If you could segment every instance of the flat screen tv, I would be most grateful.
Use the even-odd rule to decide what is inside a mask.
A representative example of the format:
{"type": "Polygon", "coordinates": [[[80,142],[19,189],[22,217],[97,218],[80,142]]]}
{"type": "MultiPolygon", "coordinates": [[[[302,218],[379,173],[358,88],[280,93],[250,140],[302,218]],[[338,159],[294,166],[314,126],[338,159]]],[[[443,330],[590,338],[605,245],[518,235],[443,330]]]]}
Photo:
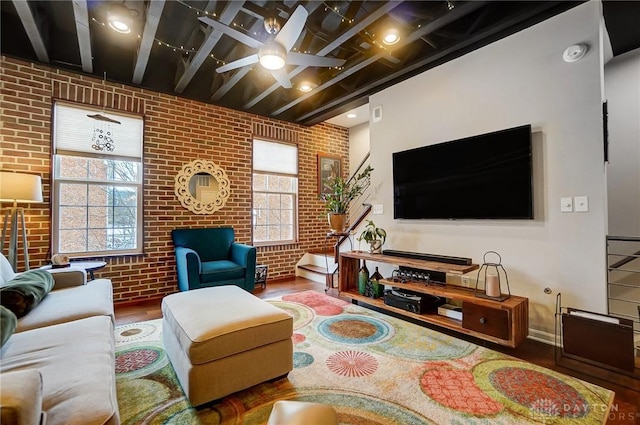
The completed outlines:
{"type": "Polygon", "coordinates": [[[394,153],[393,162],[394,218],[401,219],[533,219],[531,125],[525,125],[504,130],[394,153]]]}

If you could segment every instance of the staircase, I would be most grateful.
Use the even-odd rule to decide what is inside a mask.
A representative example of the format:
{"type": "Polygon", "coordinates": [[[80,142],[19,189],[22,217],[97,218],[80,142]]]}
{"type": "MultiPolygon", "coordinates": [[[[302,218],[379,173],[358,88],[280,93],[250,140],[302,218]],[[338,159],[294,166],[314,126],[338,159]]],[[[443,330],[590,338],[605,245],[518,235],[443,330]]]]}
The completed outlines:
{"type": "MultiPolygon", "coordinates": [[[[370,213],[372,206],[368,201],[371,195],[370,188],[368,185],[361,195],[351,203],[347,212],[349,225],[346,232],[352,235],[350,236],[339,237],[331,236],[327,236],[323,248],[306,253],[299,261],[296,266],[296,276],[302,277],[325,284],[327,288],[333,288],[337,286],[338,278],[338,264],[339,252],[342,250],[350,250],[355,248],[356,229],[370,213]],[[348,242],[349,238],[351,238],[351,243],[348,242]]],[[[352,179],[369,165],[369,152],[365,157],[351,176],[348,181],[352,179]]]]}
{"type": "Polygon", "coordinates": [[[633,320],[634,330],[634,345],[636,349],[636,355],[640,357],[640,237],[607,236],[607,259],[608,263],[607,276],[608,314],[621,318],[633,320]]]}

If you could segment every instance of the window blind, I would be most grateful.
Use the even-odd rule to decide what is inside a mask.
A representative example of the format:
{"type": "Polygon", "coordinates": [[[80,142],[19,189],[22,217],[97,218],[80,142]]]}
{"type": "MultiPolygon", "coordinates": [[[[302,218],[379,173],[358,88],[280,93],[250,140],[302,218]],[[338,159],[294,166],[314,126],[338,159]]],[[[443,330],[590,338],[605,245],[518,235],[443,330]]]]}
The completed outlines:
{"type": "Polygon", "coordinates": [[[98,107],[60,102],[55,102],[53,128],[55,154],[74,153],[85,153],[100,156],[114,156],[133,159],[138,159],[142,156],[143,134],[143,117],[122,114],[115,112],[102,110],[98,107]]]}
{"type": "Polygon", "coordinates": [[[295,145],[265,141],[255,139],[253,146],[253,167],[254,171],[270,172],[296,175],[298,172],[297,146],[295,145]]]}

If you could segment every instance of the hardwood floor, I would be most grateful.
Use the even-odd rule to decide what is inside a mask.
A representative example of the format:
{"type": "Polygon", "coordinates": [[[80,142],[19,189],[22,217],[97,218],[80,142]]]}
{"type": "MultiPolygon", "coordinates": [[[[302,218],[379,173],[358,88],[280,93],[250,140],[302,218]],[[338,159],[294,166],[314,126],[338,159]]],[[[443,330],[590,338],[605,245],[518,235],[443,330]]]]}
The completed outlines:
{"type": "MultiPolygon", "coordinates": [[[[558,366],[554,360],[555,351],[553,346],[528,339],[515,349],[504,347],[453,332],[446,332],[452,335],[472,342],[513,356],[521,359],[598,385],[613,390],[616,395],[607,423],[608,425],[629,424],[640,424],[640,380],[599,368],[591,367],[580,362],[562,361],[568,367],[558,366]]],[[[138,303],[115,305],[116,325],[120,325],[161,318],[161,299],[154,299],[138,303]]],[[[309,290],[324,293],[324,284],[318,283],[302,278],[296,278],[291,280],[281,281],[269,281],[265,288],[257,287],[253,293],[263,299],[276,297],[291,293],[309,290]]],[[[328,295],[337,296],[337,290],[331,290],[328,295]]],[[[433,327],[442,332],[442,328],[433,327]]]]}

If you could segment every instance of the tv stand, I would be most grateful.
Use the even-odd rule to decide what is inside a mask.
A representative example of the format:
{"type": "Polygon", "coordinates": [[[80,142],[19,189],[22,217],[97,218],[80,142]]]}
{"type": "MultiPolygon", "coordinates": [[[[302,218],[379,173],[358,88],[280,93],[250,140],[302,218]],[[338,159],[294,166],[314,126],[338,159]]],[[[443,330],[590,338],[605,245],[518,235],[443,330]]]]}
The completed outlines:
{"type": "Polygon", "coordinates": [[[380,254],[372,254],[360,251],[340,252],[339,265],[339,288],[340,296],[349,298],[355,303],[368,305],[403,316],[442,327],[506,346],[515,347],[525,339],[528,333],[528,298],[513,296],[502,302],[474,296],[473,289],[449,285],[428,285],[423,282],[411,281],[402,283],[386,279],[380,281],[385,285],[446,298],[450,300],[461,301],[463,317],[461,321],[439,315],[434,312],[419,314],[386,305],[382,299],[376,299],[364,296],[357,291],[358,274],[361,259],[373,263],[384,263],[424,270],[430,270],[460,275],[478,269],[478,264],[463,265],[446,263],[380,254]]]}

